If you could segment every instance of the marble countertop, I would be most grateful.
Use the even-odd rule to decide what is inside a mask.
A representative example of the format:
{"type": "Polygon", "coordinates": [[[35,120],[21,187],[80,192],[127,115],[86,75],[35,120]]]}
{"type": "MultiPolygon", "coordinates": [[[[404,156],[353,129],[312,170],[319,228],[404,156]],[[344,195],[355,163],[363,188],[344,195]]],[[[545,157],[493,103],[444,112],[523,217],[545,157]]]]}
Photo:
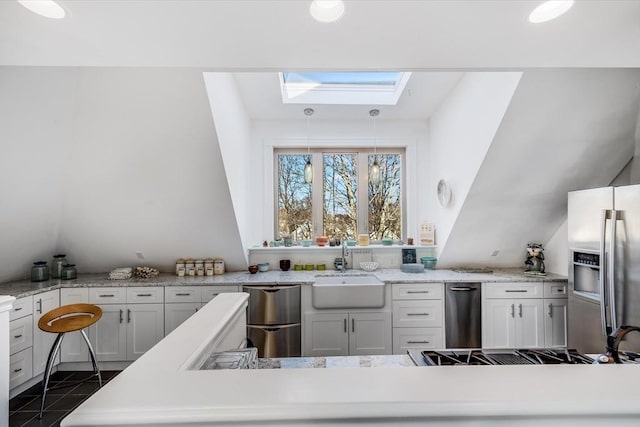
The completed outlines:
{"type": "MultiPolygon", "coordinates": [[[[253,274],[246,272],[230,272],[223,275],[194,277],[179,277],[172,274],[164,273],[155,278],[145,279],[132,278],[125,280],[108,280],[108,273],[88,274],[80,274],[77,279],[69,280],[54,279],[42,282],[32,282],[26,279],[7,283],[0,285],[0,295],[10,295],[18,298],[36,294],[59,288],[80,287],[160,286],[185,286],[265,284],[310,284],[314,283],[316,275],[342,275],[343,273],[328,270],[322,271],[288,271],[272,270],[253,274]]],[[[496,269],[491,273],[463,273],[445,269],[427,270],[421,273],[405,273],[397,269],[381,269],[371,273],[367,273],[361,270],[348,270],[344,275],[353,275],[372,274],[385,283],[463,282],[545,282],[566,281],[568,277],[555,274],[549,274],[545,276],[531,276],[525,275],[522,269],[496,269]]]]}
{"type": "Polygon", "coordinates": [[[367,356],[343,356],[321,357],[300,357],[278,358],[264,358],[258,359],[258,369],[292,369],[315,368],[348,368],[403,367],[414,367],[415,365],[408,355],[369,355],[367,356]]]}

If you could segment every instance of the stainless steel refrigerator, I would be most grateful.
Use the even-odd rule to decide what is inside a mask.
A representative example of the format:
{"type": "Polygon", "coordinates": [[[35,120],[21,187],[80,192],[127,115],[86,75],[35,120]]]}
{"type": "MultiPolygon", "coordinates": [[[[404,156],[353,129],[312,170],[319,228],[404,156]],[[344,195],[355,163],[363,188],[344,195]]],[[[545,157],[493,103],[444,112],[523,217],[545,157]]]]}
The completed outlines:
{"type": "MultiPolygon", "coordinates": [[[[606,348],[606,335],[621,325],[640,326],[640,184],[621,187],[609,187],[570,192],[568,196],[569,282],[568,335],[569,347],[588,353],[604,353],[606,348]]],[[[640,352],[640,334],[631,333],[619,348],[640,352]]]]}

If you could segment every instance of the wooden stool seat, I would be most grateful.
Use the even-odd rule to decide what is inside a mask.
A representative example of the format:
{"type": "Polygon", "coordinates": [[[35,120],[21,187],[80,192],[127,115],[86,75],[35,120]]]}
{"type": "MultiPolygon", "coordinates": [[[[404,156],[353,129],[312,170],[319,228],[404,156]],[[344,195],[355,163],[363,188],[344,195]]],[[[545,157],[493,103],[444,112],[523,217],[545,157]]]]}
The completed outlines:
{"type": "Polygon", "coordinates": [[[98,321],[102,316],[102,311],[100,307],[90,304],[79,303],[62,306],[54,309],[44,314],[38,322],[38,327],[45,332],[56,333],[65,333],[80,330],[92,325],[98,321]]]}
{"type": "Polygon", "coordinates": [[[50,376],[53,367],[53,363],[59,351],[64,335],[70,332],[79,331],[87,345],[93,366],[94,374],[84,381],[97,376],[100,388],[102,385],[101,376],[93,349],[84,329],[96,323],[102,316],[102,311],[100,307],[91,304],[80,303],[66,305],[53,309],[46,313],[39,319],[38,324],[39,329],[46,332],[58,334],[50,350],[48,359],[42,384],[43,391],[41,401],[39,418],[41,419],[44,410],[47,391],[53,389],[63,387],[67,387],[71,384],[66,384],[56,387],[49,387],[50,376]]]}

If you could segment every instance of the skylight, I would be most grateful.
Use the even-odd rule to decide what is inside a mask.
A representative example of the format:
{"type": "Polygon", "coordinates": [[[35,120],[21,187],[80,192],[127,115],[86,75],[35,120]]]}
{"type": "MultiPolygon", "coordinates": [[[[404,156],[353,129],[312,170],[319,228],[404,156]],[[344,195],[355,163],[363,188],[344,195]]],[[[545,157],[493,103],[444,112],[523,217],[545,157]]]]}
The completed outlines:
{"type": "Polygon", "coordinates": [[[399,72],[379,72],[280,72],[280,81],[284,103],[307,104],[335,104],[358,105],[395,105],[407,83],[411,73],[399,72]]]}

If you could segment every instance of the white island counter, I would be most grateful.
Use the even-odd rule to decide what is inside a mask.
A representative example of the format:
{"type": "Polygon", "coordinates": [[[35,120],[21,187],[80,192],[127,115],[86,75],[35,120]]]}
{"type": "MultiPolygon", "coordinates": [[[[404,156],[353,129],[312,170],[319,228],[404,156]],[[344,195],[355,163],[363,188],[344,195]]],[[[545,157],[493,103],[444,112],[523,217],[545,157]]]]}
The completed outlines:
{"type": "Polygon", "coordinates": [[[515,424],[543,425],[572,424],[640,425],[640,365],[557,365],[535,366],[483,366],[379,368],[224,370],[192,370],[213,351],[234,348],[244,337],[244,312],[247,294],[223,294],[216,298],[80,406],[62,422],[61,426],[164,425],[248,425],[361,424],[365,425],[434,424],[515,424]]]}

